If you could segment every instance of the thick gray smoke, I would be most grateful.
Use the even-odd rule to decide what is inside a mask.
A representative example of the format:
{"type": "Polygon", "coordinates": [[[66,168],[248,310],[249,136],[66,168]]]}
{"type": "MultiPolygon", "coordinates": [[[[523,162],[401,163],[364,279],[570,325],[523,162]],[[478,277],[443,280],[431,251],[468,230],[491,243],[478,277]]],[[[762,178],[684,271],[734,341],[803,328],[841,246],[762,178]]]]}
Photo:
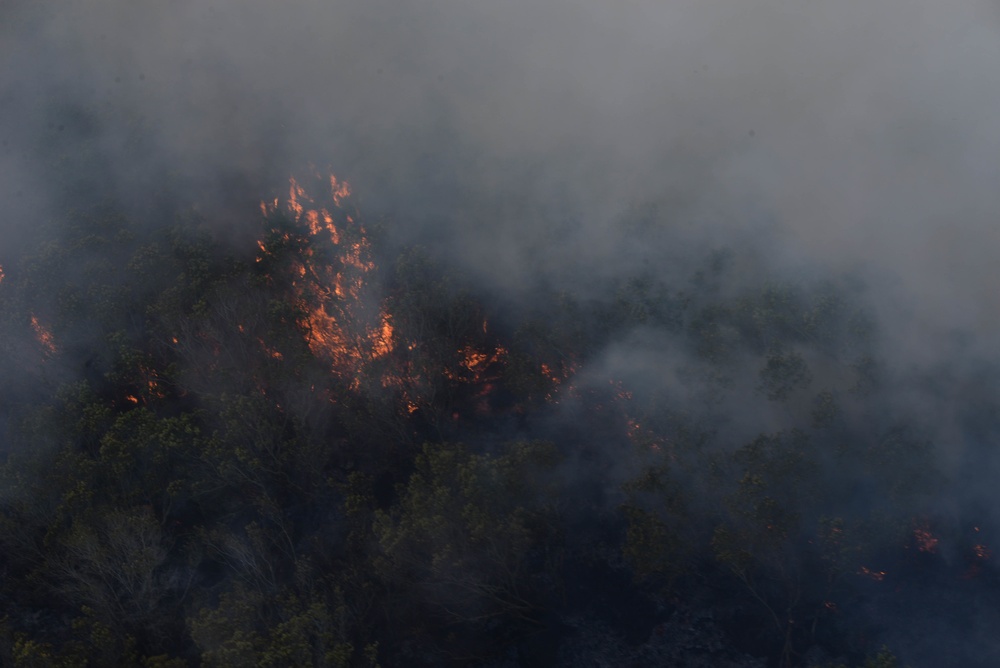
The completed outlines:
{"type": "MultiPolygon", "coordinates": [[[[228,177],[277,178],[309,162],[332,163],[371,209],[407,215],[396,235],[445,244],[491,280],[524,287],[525,276],[540,269],[559,276],[566,265],[591,264],[613,274],[636,261],[616,240],[615,221],[632,206],[658,202],[664,222],[714,244],[741,245],[768,233],[765,252],[774,266],[824,265],[878,276],[877,299],[897,306],[897,348],[922,359],[933,358],[939,335],[958,328],[974,332],[976,347],[998,328],[994,300],[1000,134],[997,14],[991,3],[877,2],[569,2],[311,2],[75,2],[46,6],[7,1],[2,8],[3,190],[6,199],[36,211],[47,186],[27,142],[45,130],[46,117],[73,103],[106,112],[110,121],[87,139],[112,148],[118,184],[125,192],[139,187],[136,174],[171,173],[184,182],[212,186],[228,177]]],[[[18,216],[7,216],[3,235],[17,235],[18,216]]]]}

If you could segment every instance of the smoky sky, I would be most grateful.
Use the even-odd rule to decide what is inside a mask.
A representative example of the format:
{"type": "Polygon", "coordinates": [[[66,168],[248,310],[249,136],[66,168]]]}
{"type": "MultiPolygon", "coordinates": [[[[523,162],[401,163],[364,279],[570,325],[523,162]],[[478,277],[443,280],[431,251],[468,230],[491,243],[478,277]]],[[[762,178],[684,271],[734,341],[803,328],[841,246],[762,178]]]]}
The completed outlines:
{"type": "Polygon", "coordinates": [[[964,330],[983,352],[1000,324],[996,301],[1000,156],[1000,41],[997,9],[988,2],[724,0],[718,2],[553,0],[492,2],[352,0],[277,3],[261,1],[69,2],[44,5],[6,0],[0,6],[0,76],[5,111],[0,121],[0,192],[11,205],[0,229],[10,247],[21,236],[26,213],[45,215],[48,186],[37,156],[39,139],[73,148],[46,120],[73,105],[105,120],[86,137],[104,150],[120,197],[142,197],[143,175],[164,174],[205,189],[195,196],[208,201],[231,183],[264,184],[312,164],[328,165],[353,184],[361,208],[390,217],[396,241],[428,243],[462,262],[489,284],[524,291],[539,274],[566,281],[620,275],[642,262],[668,272],[686,270],[677,240],[755,252],[777,273],[822,268],[865,276],[899,350],[920,360],[933,358],[945,335],[964,330]],[[619,228],[637,210],[653,210],[660,243],[628,245],[619,228]]]}

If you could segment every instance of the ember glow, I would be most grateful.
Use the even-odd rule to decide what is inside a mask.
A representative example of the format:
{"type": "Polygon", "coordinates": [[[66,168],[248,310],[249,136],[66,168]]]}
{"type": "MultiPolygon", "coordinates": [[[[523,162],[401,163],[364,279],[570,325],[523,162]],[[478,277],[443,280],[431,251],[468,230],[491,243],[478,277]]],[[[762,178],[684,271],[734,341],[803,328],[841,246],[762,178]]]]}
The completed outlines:
{"type": "Polygon", "coordinates": [[[874,570],[862,565],[859,569],[858,574],[869,578],[878,582],[882,582],[886,575],[885,571],[874,570]]]}
{"type": "Polygon", "coordinates": [[[933,535],[927,526],[916,528],[913,533],[915,544],[920,552],[931,553],[935,552],[940,540],[933,535]]]}
{"type": "Polygon", "coordinates": [[[557,397],[560,390],[570,390],[572,389],[568,382],[576,372],[577,368],[576,364],[572,362],[562,361],[556,366],[545,363],[540,363],[540,370],[541,374],[550,385],[550,389],[545,395],[546,401],[558,403],[557,397]]]}
{"type": "Polygon", "coordinates": [[[39,320],[35,315],[31,315],[30,320],[31,326],[34,331],[36,339],[47,355],[55,355],[58,349],[55,344],[53,335],[46,327],[41,324],[39,320]]]}
{"type": "Polygon", "coordinates": [[[445,375],[450,379],[473,384],[478,384],[497,379],[501,368],[506,363],[507,350],[502,346],[497,345],[489,352],[476,349],[470,345],[458,351],[459,359],[459,370],[445,370],[445,375]]]}

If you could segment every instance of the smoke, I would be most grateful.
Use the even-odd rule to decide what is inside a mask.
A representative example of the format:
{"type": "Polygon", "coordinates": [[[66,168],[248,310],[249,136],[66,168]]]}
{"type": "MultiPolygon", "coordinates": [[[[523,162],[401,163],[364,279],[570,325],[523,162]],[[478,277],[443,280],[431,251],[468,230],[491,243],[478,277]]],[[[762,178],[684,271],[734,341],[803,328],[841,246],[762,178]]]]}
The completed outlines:
{"type": "MultiPolygon", "coordinates": [[[[898,379],[897,409],[924,415],[948,441],[940,460],[960,469],[966,401],[990,381],[965,381],[996,355],[991,346],[1000,329],[995,287],[998,283],[1000,175],[1000,22],[991,2],[729,0],[707,3],[694,0],[605,2],[566,0],[485,2],[360,0],[119,2],[91,0],[51,4],[4,0],[0,5],[0,264],[8,264],[78,197],[93,196],[154,217],[165,193],[181,194],[237,244],[256,231],[242,228],[260,195],[312,163],[350,180],[362,211],[382,220],[392,245],[423,244],[489,291],[531,308],[538,286],[596,300],[611,299],[610,286],[640,274],[671,285],[687,282],[714,249],[729,248],[737,255],[729,290],[771,278],[802,285],[845,273],[859,280],[881,333],[882,351],[898,379]]],[[[594,376],[619,375],[693,405],[679,352],[642,329],[617,338],[596,358],[594,376]]],[[[772,419],[753,406],[744,413],[768,425],[772,419]]],[[[982,498],[990,487],[975,479],[969,485],[982,498]]]]}
{"type": "MultiPolygon", "coordinates": [[[[353,182],[366,207],[400,218],[394,236],[444,243],[487,279],[526,288],[525,273],[544,271],[559,277],[568,264],[629,269],[635,258],[617,246],[614,222],[633,205],[659,202],[664,223],[710,244],[732,243],[734,232],[770,233],[765,247],[773,265],[821,265],[878,275],[884,303],[905,303],[899,341],[909,355],[926,355],[942,332],[962,328],[984,336],[996,330],[998,314],[992,298],[998,195],[990,176],[996,173],[1000,124],[992,112],[998,102],[996,15],[988,3],[967,1],[947,8],[928,2],[807,4],[766,0],[748,3],[626,2],[464,3],[444,0],[414,5],[384,2],[208,2],[139,3],[81,2],[43,9],[19,2],[6,2],[4,37],[4,191],[38,196],[44,181],[13,145],[44,132],[47,118],[73,104],[105,120],[90,136],[109,153],[122,197],[165,173],[211,193],[234,178],[256,182],[280,178],[307,162],[328,163],[353,182]]],[[[50,142],[72,143],[68,130],[50,142]]]]}

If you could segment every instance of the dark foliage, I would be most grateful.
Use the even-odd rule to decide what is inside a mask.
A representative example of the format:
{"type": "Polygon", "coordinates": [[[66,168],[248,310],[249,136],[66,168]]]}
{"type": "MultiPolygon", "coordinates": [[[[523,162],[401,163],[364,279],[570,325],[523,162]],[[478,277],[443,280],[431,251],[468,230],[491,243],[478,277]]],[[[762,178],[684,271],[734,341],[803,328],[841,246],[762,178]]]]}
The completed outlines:
{"type": "Polygon", "coordinates": [[[417,247],[386,259],[375,238],[340,201],[308,202],[298,195],[307,212],[264,207],[259,248],[239,253],[201,233],[197,217],[177,214],[170,226],[142,227],[105,206],[74,216],[72,226],[6,271],[0,290],[4,373],[22,380],[2,390],[6,444],[0,524],[1,654],[9,665],[121,665],[170,666],[579,665],[600,660],[618,665],[832,665],[841,660],[889,667],[896,659],[876,646],[877,628],[859,609],[905,568],[925,579],[952,577],[939,551],[968,542],[959,560],[977,577],[992,577],[981,541],[969,542],[924,502],[942,486],[917,423],[882,408],[877,344],[849,288],[835,285],[728,284],[727,263],[715,256],[685,285],[664,285],[643,274],[608,290],[609,298],[540,291],[532,309],[499,311],[417,247]],[[645,345],[656,364],[618,372],[606,350],[645,345]]]}

